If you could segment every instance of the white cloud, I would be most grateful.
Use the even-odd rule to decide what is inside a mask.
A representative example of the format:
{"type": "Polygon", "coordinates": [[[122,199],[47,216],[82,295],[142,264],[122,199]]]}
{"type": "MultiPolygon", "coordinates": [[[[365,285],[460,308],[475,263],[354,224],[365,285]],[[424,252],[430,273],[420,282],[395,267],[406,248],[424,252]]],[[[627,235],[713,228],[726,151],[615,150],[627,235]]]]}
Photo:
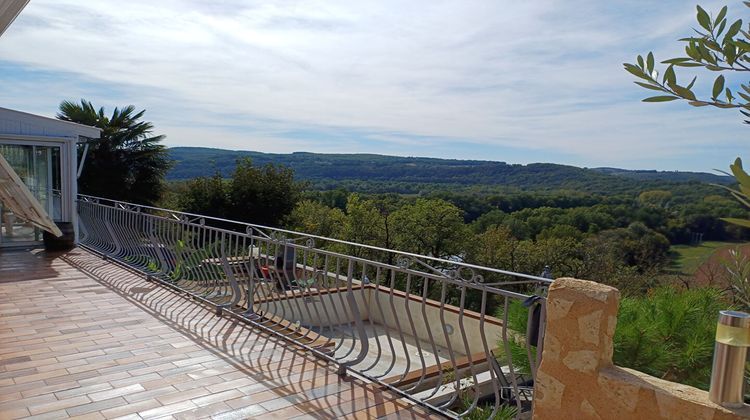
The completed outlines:
{"type": "MultiPolygon", "coordinates": [[[[372,2],[291,0],[280,2],[126,1],[34,0],[0,41],[0,59],[34,68],[74,74],[77,79],[117,86],[118,93],[93,95],[103,99],[97,103],[117,105],[123,99],[145,108],[172,143],[276,151],[380,151],[384,141],[394,153],[420,155],[431,142],[445,144],[467,140],[483,146],[475,158],[500,158],[486,155],[487,147],[528,149],[531,162],[536,151],[556,151],[575,157],[577,162],[638,165],[638,158],[665,159],[671,167],[693,167],[700,149],[716,141],[740,147],[744,132],[736,114],[690,110],[682,104],[644,105],[637,100],[647,94],[632,86],[630,76],[621,70],[621,63],[653,47],[665,58],[680,52],[674,39],[687,33],[692,23],[693,8],[683,2],[563,0],[517,2],[479,1],[384,1],[372,2]],[[344,141],[340,133],[360,132],[365,141],[344,141]],[[288,136],[289,131],[317,132],[316,136],[288,136]],[[319,141],[328,134],[337,142],[319,141]]],[[[56,105],[62,92],[45,90],[42,82],[34,94],[56,105]]],[[[0,93],[2,101],[24,103],[19,93],[0,93]]],[[[716,1],[707,3],[708,9],[718,9],[716,1]]]]}

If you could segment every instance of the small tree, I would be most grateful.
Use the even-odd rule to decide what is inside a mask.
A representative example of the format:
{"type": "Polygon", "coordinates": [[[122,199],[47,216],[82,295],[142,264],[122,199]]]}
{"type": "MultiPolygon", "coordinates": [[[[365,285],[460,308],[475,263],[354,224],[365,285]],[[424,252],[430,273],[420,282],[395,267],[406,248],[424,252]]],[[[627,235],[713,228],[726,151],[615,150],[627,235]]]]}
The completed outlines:
{"type": "Polygon", "coordinates": [[[319,202],[310,200],[303,200],[298,203],[288,218],[287,223],[288,227],[294,230],[320,236],[335,238],[341,239],[341,231],[346,221],[346,216],[340,209],[329,207],[319,202]]]}
{"type": "Polygon", "coordinates": [[[227,193],[227,184],[218,171],[211,177],[199,177],[187,181],[184,187],[179,189],[176,199],[178,208],[190,213],[222,218],[227,218],[230,209],[230,205],[227,193]]]}
{"type": "Polygon", "coordinates": [[[463,252],[470,233],[463,221],[463,212],[456,206],[442,199],[420,199],[413,203],[405,205],[392,213],[393,223],[396,228],[395,240],[398,249],[425,254],[440,258],[449,258],[461,255],[463,252]]]}
{"type": "Polygon", "coordinates": [[[229,188],[229,198],[231,203],[230,218],[235,220],[271,226],[279,226],[282,220],[290,215],[301,196],[303,185],[295,181],[293,170],[287,167],[270,164],[260,167],[254,166],[250,159],[244,159],[237,162],[229,188]]]}
{"type": "Polygon", "coordinates": [[[291,214],[301,196],[303,184],[295,181],[293,170],[282,166],[268,165],[261,167],[255,167],[249,159],[238,161],[231,179],[225,181],[218,172],[213,177],[201,177],[188,181],[177,200],[180,209],[187,212],[276,227],[291,214]]]}
{"type": "MultiPolygon", "coordinates": [[[[346,207],[346,218],[342,230],[343,238],[348,241],[366,245],[383,246],[384,230],[385,223],[380,212],[372,200],[363,199],[359,194],[355,193],[348,196],[346,207]]],[[[358,247],[349,247],[348,250],[352,255],[359,257],[369,256],[374,257],[373,255],[362,255],[365,250],[358,247]]]]}
{"type": "Polygon", "coordinates": [[[466,259],[472,263],[502,269],[510,271],[517,271],[517,253],[519,245],[519,241],[513,237],[510,230],[507,226],[497,225],[491,227],[484,232],[476,235],[469,245],[469,252],[466,259]]]}

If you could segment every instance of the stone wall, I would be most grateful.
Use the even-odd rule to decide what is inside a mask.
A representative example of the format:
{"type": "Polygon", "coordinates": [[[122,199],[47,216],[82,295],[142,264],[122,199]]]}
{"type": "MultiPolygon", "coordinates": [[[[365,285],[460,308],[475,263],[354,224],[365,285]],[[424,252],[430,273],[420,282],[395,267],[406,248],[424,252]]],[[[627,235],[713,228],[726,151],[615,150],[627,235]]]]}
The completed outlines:
{"type": "Polygon", "coordinates": [[[614,366],[612,362],[614,332],[616,327],[619,296],[617,289],[594,282],[561,277],[550,286],[547,303],[547,322],[542,360],[536,377],[533,418],[538,419],[709,419],[718,420],[750,417],[750,409],[726,409],[709,401],[707,392],[691,387],[666,381],[629,369],[614,366]]]}

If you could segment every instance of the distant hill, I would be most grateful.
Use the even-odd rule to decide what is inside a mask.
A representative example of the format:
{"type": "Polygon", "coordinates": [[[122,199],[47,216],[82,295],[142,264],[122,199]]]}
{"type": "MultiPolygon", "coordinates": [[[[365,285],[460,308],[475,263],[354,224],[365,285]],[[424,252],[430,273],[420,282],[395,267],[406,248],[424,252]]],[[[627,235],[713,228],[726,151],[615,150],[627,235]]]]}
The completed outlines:
{"type": "Polygon", "coordinates": [[[548,163],[510,164],[503,162],[390,156],[371,154],[324,154],[301,152],[278,154],[195,147],[176,147],[168,149],[175,165],[166,176],[171,180],[180,180],[213,175],[217,170],[228,177],[238,159],[251,158],[255,164],[262,165],[269,163],[285,165],[294,169],[296,178],[310,181],[318,185],[334,185],[338,182],[355,182],[441,184],[462,186],[483,185],[539,190],[575,190],[596,193],[613,193],[641,189],[651,184],[698,182],[730,183],[732,178],[705,173],[679,172],[633,171],[611,168],[584,169],[572,166],[548,163]]]}
{"type": "Polygon", "coordinates": [[[616,168],[602,167],[600,168],[592,168],[593,171],[611,175],[620,176],[638,180],[653,180],[662,181],[685,182],[695,181],[699,182],[723,184],[729,184],[734,180],[730,177],[723,175],[701,172],[671,171],[641,170],[629,170],[616,168]]]}

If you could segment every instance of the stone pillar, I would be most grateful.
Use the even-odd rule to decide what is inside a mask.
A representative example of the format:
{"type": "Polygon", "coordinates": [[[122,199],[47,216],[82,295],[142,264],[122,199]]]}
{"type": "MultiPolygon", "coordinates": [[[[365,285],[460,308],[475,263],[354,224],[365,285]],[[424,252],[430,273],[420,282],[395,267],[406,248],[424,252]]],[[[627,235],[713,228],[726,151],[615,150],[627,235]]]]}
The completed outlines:
{"type": "Polygon", "coordinates": [[[616,325],[619,300],[619,291],[612,287],[593,282],[568,278],[562,278],[554,281],[549,290],[547,301],[547,322],[544,339],[544,347],[541,364],[538,370],[535,386],[534,407],[534,418],[559,418],[560,413],[589,413],[594,414],[592,404],[588,398],[592,390],[602,386],[598,382],[598,372],[603,368],[612,366],[613,338],[616,325]]]}

